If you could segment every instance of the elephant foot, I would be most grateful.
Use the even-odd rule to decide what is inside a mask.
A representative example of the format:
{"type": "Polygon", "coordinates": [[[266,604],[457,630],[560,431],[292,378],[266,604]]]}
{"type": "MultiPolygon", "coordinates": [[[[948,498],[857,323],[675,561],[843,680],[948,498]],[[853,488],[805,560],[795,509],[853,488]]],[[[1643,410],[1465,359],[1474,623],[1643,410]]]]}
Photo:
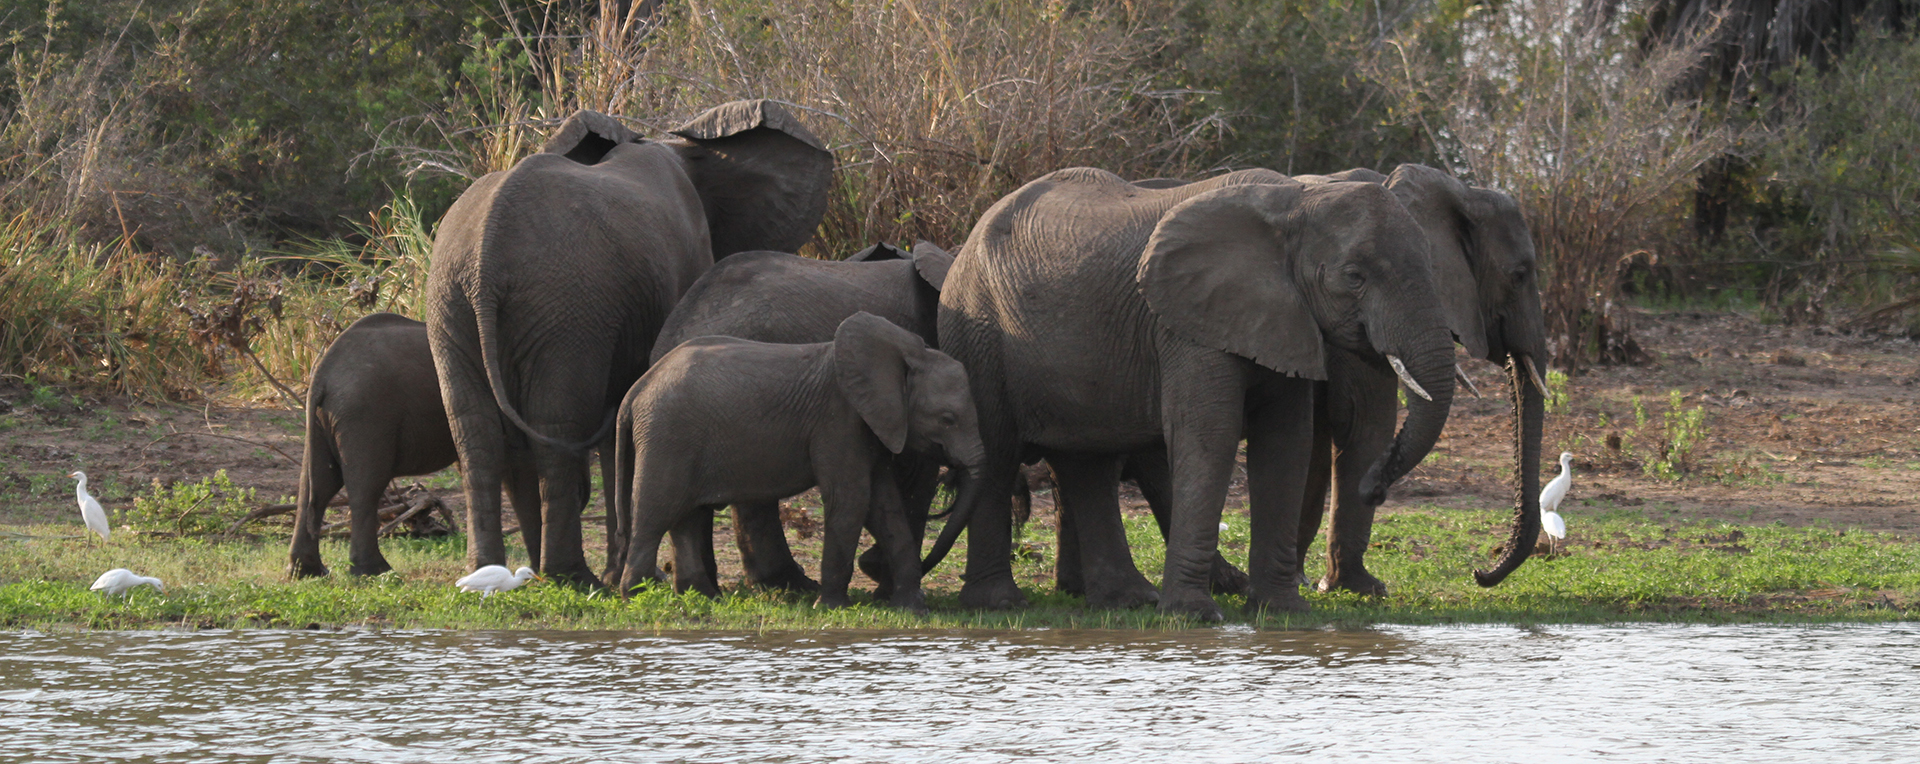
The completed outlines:
{"type": "Polygon", "coordinates": [[[1317,589],[1322,592],[1329,592],[1338,590],[1356,593],[1364,596],[1385,597],[1388,593],[1386,585],[1371,574],[1361,569],[1358,573],[1336,575],[1332,573],[1318,581],[1317,589]]]}
{"type": "Polygon", "coordinates": [[[1011,578],[1010,572],[1001,574],[976,580],[967,580],[960,593],[960,604],[967,609],[981,609],[1002,610],[1027,606],[1027,598],[1011,578]]]}
{"type": "Polygon", "coordinates": [[[888,606],[920,616],[926,616],[930,613],[922,592],[917,590],[909,594],[904,593],[888,598],[888,606]]]}
{"type": "Polygon", "coordinates": [[[778,571],[755,579],[754,583],[761,588],[801,593],[816,593],[820,588],[818,582],[811,578],[796,564],[789,563],[778,571]]]}
{"type": "Polygon", "coordinates": [[[1217,552],[1212,561],[1209,584],[1212,594],[1223,594],[1242,595],[1248,593],[1250,581],[1248,574],[1233,565],[1217,552]]]}
{"type": "Polygon", "coordinates": [[[851,603],[846,592],[835,594],[820,594],[813,605],[817,609],[839,609],[849,607],[851,603]]]}
{"type": "Polygon", "coordinates": [[[383,574],[392,570],[392,566],[382,557],[363,563],[354,563],[350,566],[349,574],[355,576],[375,576],[383,574]]]}
{"type": "Polygon", "coordinates": [[[1298,588],[1289,586],[1279,591],[1264,593],[1256,593],[1249,595],[1246,607],[1249,613],[1258,614],[1263,611],[1278,613],[1307,613],[1312,608],[1305,598],[1299,593],[1298,588]]]}
{"type": "Polygon", "coordinates": [[[291,577],[295,579],[325,577],[331,574],[329,569],[323,564],[317,560],[294,560],[290,566],[289,573],[291,577]]]}
{"type": "Polygon", "coordinates": [[[1191,590],[1183,592],[1163,592],[1159,604],[1159,611],[1164,614],[1188,616],[1204,622],[1224,622],[1224,613],[1212,597],[1201,591],[1191,590]]]}
{"type": "Polygon", "coordinates": [[[542,571],[543,576],[551,583],[562,585],[581,591],[585,591],[597,588],[608,588],[585,564],[576,567],[558,568],[548,568],[542,571]]]}
{"type": "Polygon", "coordinates": [[[1129,609],[1157,604],[1161,598],[1161,592],[1136,573],[1132,580],[1118,586],[1100,586],[1090,587],[1086,597],[1087,607],[1109,609],[1129,609]]]}

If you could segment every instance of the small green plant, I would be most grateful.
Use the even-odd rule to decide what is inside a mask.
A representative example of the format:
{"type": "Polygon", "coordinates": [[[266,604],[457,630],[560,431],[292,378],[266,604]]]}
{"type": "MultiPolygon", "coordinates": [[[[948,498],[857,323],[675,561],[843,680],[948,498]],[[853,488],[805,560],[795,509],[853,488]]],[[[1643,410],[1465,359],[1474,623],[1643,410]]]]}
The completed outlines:
{"type": "MultiPolygon", "coordinates": [[[[1679,390],[1671,390],[1669,394],[1669,409],[1663,416],[1662,442],[1655,457],[1647,460],[1643,465],[1643,471],[1648,475],[1676,481],[1692,470],[1695,453],[1707,436],[1704,408],[1699,406],[1688,409],[1684,408],[1684,396],[1679,390]]],[[[1645,422],[1645,409],[1640,399],[1635,397],[1636,415],[1639,421],[1645,422]]]]}
{"type": "Polygon", "coordinates": [[[1555,369],[1548,369],[1546,376],[1547,387],[1546,406],[1547,412],[1553,414],[1567,414],[1571,412],[1570,379],[1565,372],[1555,369]]]}
{"type": "Polygon", "coordinates": [[[127,512],[126,522],[142,532],[166,531],[184,535],[202,535],[221,532],[246,515],[255,505],[255,489],[236,487],[223,469],[212,477],[193,483],[182,481],[168,486],[155,479],[148,494],[134,498],[134,507],[127,512]]]}

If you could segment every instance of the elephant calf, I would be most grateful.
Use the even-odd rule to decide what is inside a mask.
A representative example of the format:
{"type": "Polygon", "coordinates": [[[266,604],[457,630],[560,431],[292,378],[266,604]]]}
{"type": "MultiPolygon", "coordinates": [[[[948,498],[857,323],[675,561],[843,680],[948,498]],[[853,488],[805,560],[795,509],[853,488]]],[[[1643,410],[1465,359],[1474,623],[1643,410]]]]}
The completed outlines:
{"type": "MultiPolygon", "coordinates": [[[[859,312],[841,322],[831,343],[781,345],[724,337],[696,337],[661,357],[625,396],[616,425],[616,457],[622,526],[631,530],[623,554],[625,592],[654,577],[661,538],[673,531],[675,586],[717,596],[702,544],[711,545],[712,510],[730,504],[777,501],[819,485],[826,514],[818,606],[845,606],[862,525],[879,529],[875,540],[887,550],[894,587],[889,604],[921,612],[925,607],[919,584],[922,563],[904,518],[892,467],[894,455],[907,451],[931,455],[941,453],[976,474],[984,458],[973,402],[962,367],[911,333],[871,313],[859,312]]],[[[957,500],[958,509],[934,552],[949,547],[973,505],[970,489],[957,500]]]]}
{"type": "Polygon", "coordinates": [[[328,574],[319,554],[319,534],[327,505],[344,486],[348,494],[351,514],[350,574],[375,575],[392,569],[378,549],[378,506],[388,484],[393,477],[432,474],[455,462],[456,454],[429,347],[426,324],[391,313],[375,313],[355,322],[329,346],[313,369],[306,412],[306,435],[295,527],[290,550],[290,573],[297,578],[328,574]]]}

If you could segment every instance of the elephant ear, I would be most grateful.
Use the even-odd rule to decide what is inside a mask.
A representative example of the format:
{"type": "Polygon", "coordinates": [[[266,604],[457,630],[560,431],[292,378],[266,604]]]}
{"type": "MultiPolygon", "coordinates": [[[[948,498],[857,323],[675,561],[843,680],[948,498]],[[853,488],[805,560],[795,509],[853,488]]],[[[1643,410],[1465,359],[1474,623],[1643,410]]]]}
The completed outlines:
{"type": "Polygon", "coordinates": [[[1474,261],[1472,217],[1468,209],[1469,189],[1458,179],[1434,168],[1415,164],[1403,164],[1396,168],[1387,181],[1387,186],[1424,231],[1430,247],[1432,269],[1449,329],[1474,358],[1487,358],[1488,344],[1485,319],[1482,307],[1483,296],[1474,261]]]}
{"type": "Polygon", "coordinates": [[[890,452],[900,454],[905,447],[909,417],[908,368],[906,355],[909,351],[925,349],[925,344],[919,338],[882,318],[862,311],[844,320],[836,330],[833,349],[836,380],[844,396],[890,452]]]}
{"type": "Polygon", "coordinates": [[[909,254],[886,242],[879,242],[846,258],[846,262],[875,262],[893,260],[905,260],[910,258],[909,254]]]}
{"type": "Polygon", "coordinates": [[[945,279],[955,257],[931,242],[920,240],[913,246],[912,257],[917,272],[935,291],[942,290],[945,279]]]}
{"type": "Polygon", "coordinates": [[[638,140],[639,136],[611,116],[591,110],[580,110],[568,118],[543,146],[539,152],[559,154],[579,163],[589,165],[596,164],[617,145],[638,140]]]}
{"type": "Polygon", "coordinates": [[[826,210],[835,159],[822,143],[783,107],[772,101],[758,99],[720,104],[670,132],[681,139],[672,144],[685,160],[688,173],[701,197],[709,226],[713,253],[716,259],[739,251],[758,250],[797,252],[812,236],[826,210]]]}
{"type": "Polygon", "coordinates": [[[1228,185],[1190,198],[1165,213],[1155,227],[1136,272],[1139,290],[1153,311],[1177,333],[1200,344],[1242,356],[1277,372],[1319,380],[1326,377],[1323,338],[1296,280],[1289,217],[1300,205],[1302,187],[1297,184],[1228,185]]]}

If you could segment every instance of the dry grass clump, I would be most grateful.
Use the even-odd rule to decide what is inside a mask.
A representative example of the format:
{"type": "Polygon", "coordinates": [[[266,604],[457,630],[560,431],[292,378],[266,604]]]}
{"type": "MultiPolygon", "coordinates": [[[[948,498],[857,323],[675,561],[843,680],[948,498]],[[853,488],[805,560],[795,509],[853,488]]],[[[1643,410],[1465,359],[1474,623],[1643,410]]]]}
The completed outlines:
{"type": "Polygon", "coordinates": [[[794,106],[839,157],[839,182],[813,255],[838,256],[874,240],[959,242],[990,203],[1040,174],[1075,165],[1098,166],[1131,177],[1188,174],[1212,137],[1213,120],[1188,120],[1180,110],[1188,91],[1155,89],[1147,63],[1160,49],[1155,32],[1171,19],[1171,9],[1151,3],[1001,3],[982,0],[799,0],[771,5],[747,0],[690,0],[649,15],[653,4],[637,2],[625,17],[610,2],[572,34],[520,34],[525,60],[500,51],[490,77],[530,76],[542,83],[538,96],[481,79],[469,84],[497,113],[449,116],[487,127],[443,130],[456,149],[436,152],[404,148],[419,170],[456,172],[472,177],[507,166],[538,146],[543,129],[582,107],[627,117],[641,132],[654,135],[717,103],[765,96],[794,106]]]}
{"type": "Polygon", "coordinates": [[[1631,361],[1635,350],[1615,304],[1625,266],[1636,258],[1657,259],[1687,210],[1686,186],[1701,166],[1735,147],[1738,137],[1680,89],[1703,64],[1714,29],[1640,50],[1620,27],[1626,20],[1590,15],[1578,0],[1518,0],[1460,21],[1469,26],[1457,46],[1424,45],[1422,35],[1461,33],[1423,29],[1406,34],[1374,67],[1379,77],[1393,87],[1411,118],[1420,121],[1456,173],[1512,194],[1525,210],[1544,270],[1542,295],[1556,364],[1572,369],[1597,361],[1631,361]]]}

